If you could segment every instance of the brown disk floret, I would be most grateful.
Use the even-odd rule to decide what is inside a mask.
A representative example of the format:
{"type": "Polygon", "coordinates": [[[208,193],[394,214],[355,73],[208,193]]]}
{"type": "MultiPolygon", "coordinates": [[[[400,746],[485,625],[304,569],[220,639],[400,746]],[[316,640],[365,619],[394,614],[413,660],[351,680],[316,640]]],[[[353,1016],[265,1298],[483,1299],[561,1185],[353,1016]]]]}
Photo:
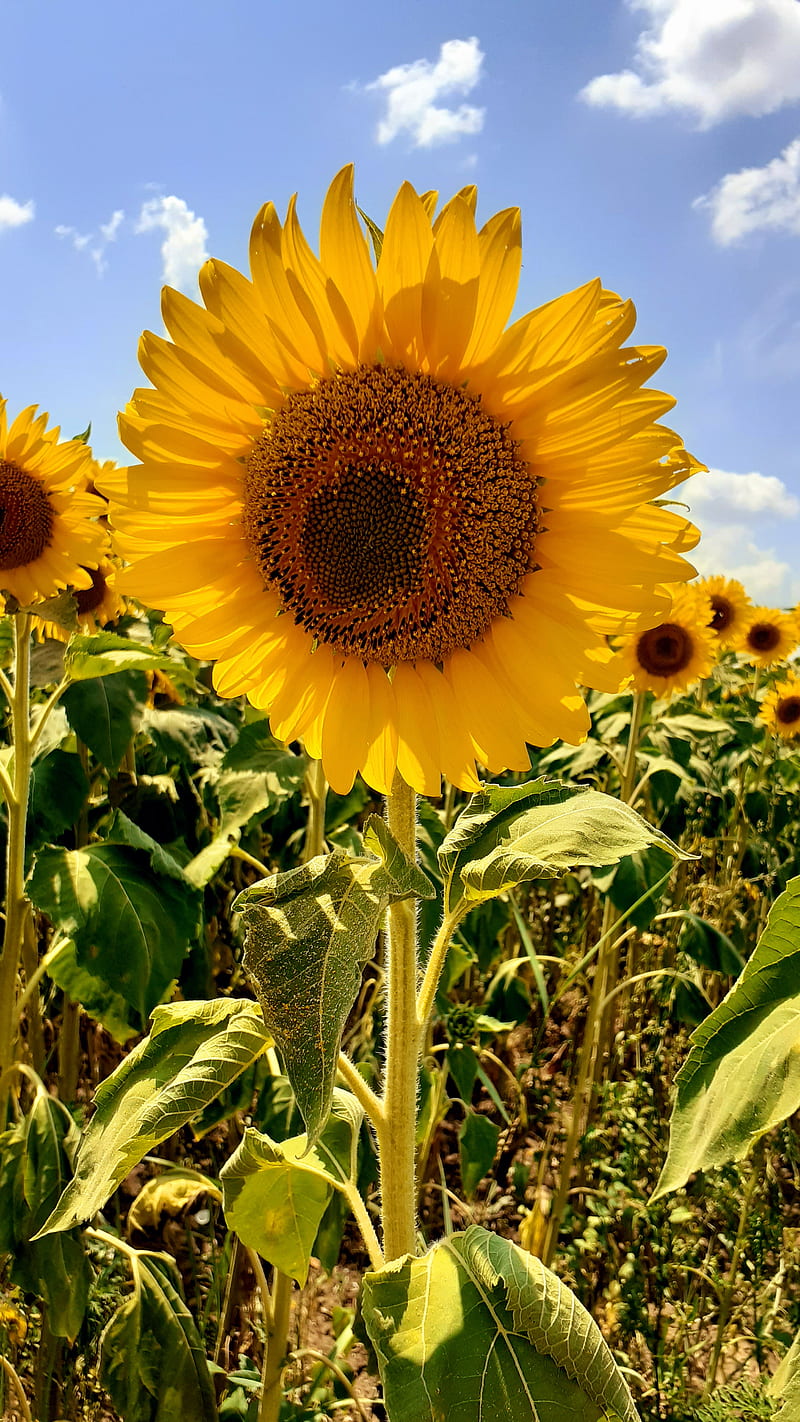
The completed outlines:
{"type": "Polygon", "coordinates": [[[0,461],[0,570],[20,568],[37,560],[50,543],[53,530],[53,511],[44,485],[36,478],[12,462],[0,461]]]}
{"type": "Polygon", "coordinates": [[[694,647],[691,635],[685,627],[675,623],[664,623],[641,634],[637,644],[636,654],[639,665],[652,676],[665,677],[676,675],[685,669],[691,661],[694,647]]]}

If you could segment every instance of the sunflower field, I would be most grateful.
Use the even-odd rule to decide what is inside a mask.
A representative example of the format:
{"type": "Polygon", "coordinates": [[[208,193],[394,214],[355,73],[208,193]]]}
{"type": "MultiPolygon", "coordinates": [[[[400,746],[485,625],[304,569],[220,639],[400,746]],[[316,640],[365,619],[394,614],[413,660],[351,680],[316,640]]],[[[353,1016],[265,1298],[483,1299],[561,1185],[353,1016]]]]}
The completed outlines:
{"type": "Polygon", "coordinates": [[[249,278],[213,259],[200,271],[201,306],[166,288],[163,336],[144,333],[139,356],[147,379],[119,417],[132,466],[95,461],[86,434],[67,440],[32,406],[13,417],[0,400],[0,692],[5,710],[0,765],[5,902],[0,999],[0,1404],[13,1422],[285,1422],[316,1419],[434,1422],[671,1422],[800,1417],[800,692],[798,611],[758,606],[731,577],[698,578],[689,558],[699,536],[684,503],[705,469],[662,419],[674,402],[649,384],[666,352],[632,344],[633,306],[595,281],[512,321],[521,257],[520,214],[511,208],[476,227],[474,187],[445,202],[403,184],[382,228],[356,208],[350,167],[328,189],[315,255],[291,205],[283,223],[267,203],[252,226],[249,278]]]}

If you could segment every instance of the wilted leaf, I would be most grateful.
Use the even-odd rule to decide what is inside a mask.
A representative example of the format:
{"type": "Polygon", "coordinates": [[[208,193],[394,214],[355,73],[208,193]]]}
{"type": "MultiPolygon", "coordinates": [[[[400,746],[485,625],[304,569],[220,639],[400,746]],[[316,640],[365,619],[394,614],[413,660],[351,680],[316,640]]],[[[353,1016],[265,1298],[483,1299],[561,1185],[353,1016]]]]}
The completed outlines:
{"type": "Polygon", "coordinates": [[[124,1422],[175,1422],[180,1417],[196,1422],[216,1422],[218,1414],[204,1348],[193,1319],[182,1298],[174,1264],[167,1256],[143,1252],[129,1256],[133,1270],[134,1291],[120,1305],[101,1334],[99,1378],[124,1422]]]}
{"type": "Polygon", "coordinates": [[[358,992],[363,965],[374,953],[375,938],[389,904],[413,896],[429,898],[434,892],[425,875],[407,859],[381,820],[372,816],[364,833],[364,845],[372,855],[354,858],[341,851],[313,859],[306,866],[261,881],[240,894],[233,907],[242,911],[245,943],[244,965],[256,988],[269,1029],[273,1032],[312,1142],[318,1138],[330,1106],[343,1027],[358,992]]]}
{"type": "Polygon", "coordinates": [[[245,1000],[219,999],[207,1002],[181,1002],[155,1009],[150,1036],[135,1047],[97,1090],[95,1098],[96,1111],[83,1131],[74,1176],[43,1228],[43,1232],[66,1229],[93,1216],[105,1203],[122,1178],[155,1146],[192,1119],[272,1043],[257,1005],[245,1000]]]}
{"type": "Polygon", "coordinates": [[[446,910],[452,913],[463,899],[469,903],[489,899],[521,883],[582,865],[611,865],[624,856],[655,844],[679,858],[687,857],[664,835],[622,802],[600,792],[580,786],[563,785],[541,778],[508,788],[489,784],[472,797],[438,850],[445,883],[446,910]]]}
{"type": "Polygon", "coordinates": [[[638,1422],[630,1391],[592,1318],[565,1285],[536,1258],[501,1237],[472,1225],[465,1233],[440,1241],[423,1258],[403,1258],[365,1276],[362,1307],[366,1326],[378,1358],[387,1410],[393,1422],[522,1422],[596,1422],[611,1415],[623,1422],[638,1422]]]}
{"type": "Polygon", "coordinates": [[[173,1168],[147,1181],[133,1201],[128,1212],[126,1227],[129,1239],[135,1234],[158,1230],[163,1216],[176,1217],[200,1199],[207,1198],[221,1203],[223,1198],[219,1187],[211,1180],[196,1170],[173,1168]]]}
{"type": "Polygon", "coordinates": [[[681,1187],[693,1172],[743,1159],[758,1139],[800,1108],[800,877],[793,879],[771,909],[760,942],[731,991],[693,1033],[691,1052],[676,1077],[677,1097],[671,1119],[669,1152],[653,1200],[681,1187]]]}

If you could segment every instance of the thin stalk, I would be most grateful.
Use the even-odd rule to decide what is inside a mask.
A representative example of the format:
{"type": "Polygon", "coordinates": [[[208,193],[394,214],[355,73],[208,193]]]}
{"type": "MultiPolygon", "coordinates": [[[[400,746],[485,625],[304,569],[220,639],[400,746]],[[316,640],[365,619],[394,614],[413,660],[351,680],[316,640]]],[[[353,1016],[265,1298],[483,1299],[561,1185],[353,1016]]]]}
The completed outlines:
{"type": "Polygon", "coordinates": [[[292,1356],[296,1359],[308,1358],[320,1364],[315,1378],[311,1380],[310,1387],[311,1396],[319,1386],[319,1379],[323,1371],[330,1371],[349,1396],[350,1402],[364,1422],[369,1422],[368,1416],[358,1396],[353,1390],[352,1383],[337,1362],[315,1348],[305,1347],[297,1350],[292,1356]]]}
{"type": "Polygon", "coordinates": [[[361,1233],[373,1269],[380,1269],[384,1262],[384,1257],[379,1240],[365,1203],[355,1183],[349,1181],[342,1184],[342,1192],[345,1196],[361,1233]]]}
{"type": "Polygon", "coordinates": [[[360,1103],[367,1117],[376,1128],[385,1121],[385,1116],[382,1103],[363,1078],[349,1058],[344,1052],[339,1052],[338,1071],[347,1087],[360,1103]]]}
{"type": "Polygon", "coordinates": [[[34,753],[52,712],[58,704],[64,693],[71,684],[71,679],[65,676],[55,689],[41,709],[31,732],[31,748],[34,753]]]}
{"type": "Polygon", "coordinates": [[[262,1376],[262,1388],[257,1417],[257,1422],[278,1422],[283,1395],[282,1376],[287,1350],[287,1342],[293,1285],[291,1278],[274,1268],[272,1292],[263,1296],[267,1327],[267,1343],[265,1349],[262,1376]]]}
{"type": "Polygon", "coordinates": [[[752,1163],[752,1167],[742,1203],[739,1219],[737,1233],[732,1253],[729,1273],[720,1308],[713,1351],[707,1374],[702,1400],[706,1401],[713,1393],[723,1345],[725,1330],[730,1316],[736,1285],[738,1267],[745,1240],[753,1197],[760,1175],[760,1165],[763,1153],[759,1150],[752,1163]]]}
{"type": "Polygon", "coordinates": [[[328,786],[321,761],[315,760],[310,763],[305,780],[305,787],[309,803],[309,809],[303,858],[303,863],[325,853],[325,817],[328,786]]]}
{"type": "Polygon", "coordinates": [[[462,911],[453,913],[445,917],[435,937],[424,973],[417,1000],[416,1013],[417,1021],[423,1032],[426,1028],[432,1011],[440,977],[453,935],[461,920],[465,916],[462,904],[462,911]]]}
{"type": "MultiPolygon", "coordinates": [[[[415,1149],[418,1071],[421,1034],[417,1013],[417,917],[415,900],[409,899],[391,905],[388,912],[387,953],[387,997],[385,1083],[383,1102],[384,1120],[378,1127],[384,1253],[388,1261],[416,1251],[416,1194],[415,1149]]],[[[409,859],[416,861],[416,795],[396,772],[386,811],[389,829],[409,859]]]]}
{"type": "Polygon", "coordinates": [[[0,1075],[13,1063],[18,1028],[17,979],[24,939],[25,923],[30,907],[24,892],[24,862],[26,822],[31,780],[32,756],[30,725],[30,613],[14,616],[14,682],[10,705],[13,754],[13,796],[7,807],[6,914],[2,953],[0,960],[0,1075]]]}

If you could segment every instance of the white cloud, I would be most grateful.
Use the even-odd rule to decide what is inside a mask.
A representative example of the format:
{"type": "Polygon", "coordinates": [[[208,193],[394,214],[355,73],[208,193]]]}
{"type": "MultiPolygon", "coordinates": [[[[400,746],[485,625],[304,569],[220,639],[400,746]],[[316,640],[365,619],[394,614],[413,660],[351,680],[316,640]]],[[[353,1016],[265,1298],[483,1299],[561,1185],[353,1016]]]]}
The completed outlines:
{"type": "Polygon", "coordinates": [[[115,240],[119,229],[124,220],[125,214],[123,210],[118,209],[113,212],[111,217],[107,223],[100,225],[100,233],[107,243],[115,240]]]}
{"type": "Polygon", "coordinates": [[[779,478],[754,472],[740,474],[711,468],[707,473],[698,474],[683,487],[678,497],[687,501],[693,509],[709,509],[718,514],[763,515],[775,518],[794,518],[800,513],[800,500],[791,493],[779,478]]]}
{"type": "Polygon", "coordinates": [[[800,3],[796,0],[626,0],[630,9],[644,11],[651,22],[638,37],[633,67],[620,72],[596,76],[579,95],[589,104],[617,108],[638,117],[675,110],[696,116],[703,128],[738,115],[763,115],[800,100],[800,3]]]}
{"type": "Polygon", "coordinates": [[[702,575],[720,574],[739,579],[753,600],[776,606],[790,606],[800,601],[800,574],[795,564],[776,551],[777,531],[780,526],[782,543],[797,542],[797,533],[786,525],[800,516],[800,501],[779,478],[754,472],[741,474],[712,469],[694,477],[675,491],[675,498],[688,504],[692,515],[702,532],[701,542],[688,556],[702,575]]]}
{"type": "Polygon", "coordinates": [[[479,82],[484,56],[476,37],[465,40],[454,39],[442,43],[436,63],[423,59],[393,67],[365,86],[367,91],[377,91],[386,95],[386,111],[378,126],[377,141],[383,146],[404,132],[409,133],[415,147],[429,147],[454,141],[462,135],[481,132],[486,110],[464,103],[455,108],[441,105],[437,101],[446,96],[470,93],[479,82]]]}
{"type": "Polygon", "coordinates": [[[87,252],[95,266],[98,276],[103,276],[108,266],[105,255],[107,245],[116,239],[119,229],[125,218],[124,210],[119,209],[114,211],[108,222],[99,225],[99,233],[82,233],[72,226],[59,223],[54,230],[56,235],[61,239],[68,240],[75,251],[80,253],[87,252]]]}
{"type": "Polygon", "coordinates": [[[35,206],[32,200],[22,204],[7,194],[1,194],[0,199],[0,232],[23,225],[33,220],[35,213],[35,206]]]}
{"type": "Polygon", "coordinates": [[[781,154],[762,167],[747,168],[725,175],[712,191],[694,200],[693,207],[708,208],[711,214],[711,230],[714,241],[723,246],[730,245],[759,230],[783,231],[800,235],[800,136],[785,148],[781,154]]]}
{"type": "Polygon", "coordinates": [[[170,195],[147,200],[143,205],[135,229],[138,234],[160,229],[167,233],[161,247],[163,281],[176,288],[194,287],[199,269],[208,256],[206,245],[208,233],[203,219],[190,210],[183,199],[170,195]]]}

